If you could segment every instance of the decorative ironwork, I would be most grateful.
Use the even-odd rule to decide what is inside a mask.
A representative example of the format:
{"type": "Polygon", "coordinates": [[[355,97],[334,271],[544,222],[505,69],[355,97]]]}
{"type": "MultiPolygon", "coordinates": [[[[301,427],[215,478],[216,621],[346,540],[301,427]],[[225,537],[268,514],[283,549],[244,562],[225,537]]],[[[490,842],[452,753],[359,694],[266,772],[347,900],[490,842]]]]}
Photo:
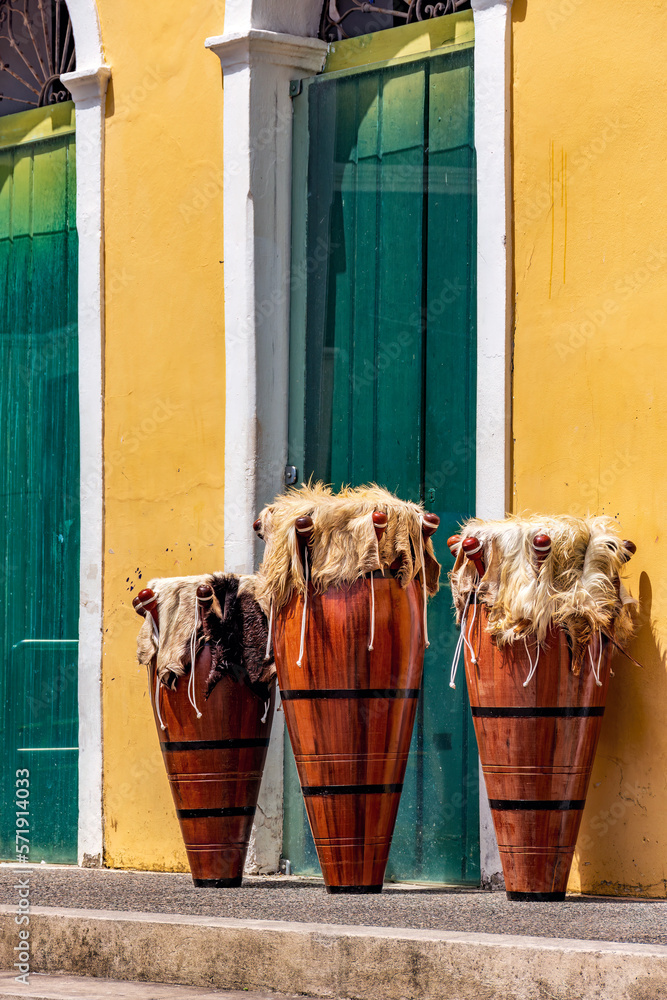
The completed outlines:
{"type": "Polygon", "coordinates": [[[72,71],[75,67],[75,45],[71,22],[65,0],[0,0],[0,116],[64,101],[71,100],[71,95],[60,79],[61,74],[72,71]]]}
{"type": "Polygon", "coordinates": [[[377,31],[403,24],[426,20],[455,13],[470,8],[470,0],[445,0],[441,3],[430,0],[371,0],[367,3],[362,0],[325,0],[320,25],[319,37],[330,42],[377,31]]]}

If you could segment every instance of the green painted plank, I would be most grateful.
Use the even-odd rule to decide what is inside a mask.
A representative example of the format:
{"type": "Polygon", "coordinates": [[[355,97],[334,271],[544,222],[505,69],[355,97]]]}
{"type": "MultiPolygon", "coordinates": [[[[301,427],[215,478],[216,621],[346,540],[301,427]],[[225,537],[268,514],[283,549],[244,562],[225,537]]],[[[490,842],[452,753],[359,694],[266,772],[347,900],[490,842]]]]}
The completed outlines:
{"type": "Polygon", "coordinates": [[[422,246],[425,103],[425,68],[403,68],[383,72],[381,127],[380,217],[376,354],[377,367],[376,396],[377,402],[375,435],[377,455],[376,479],[404,499],[420,500],[422,478],[422,342],[421,319],[423,273],[422,246]]]}
{"type": "MultiPolygon", "coordinates": [[[[295,116],[295,157],[308,148],[307,231],[304,236],[303,208],[295,215],[293,234],[297,251],[311,261],[318,245],[328,247],[327,257],[308,269],[304,330],[301,326],[291,346],[306,353],[304,471],[338,483],[378,480],[405,498],[424,498],[442,517],[440,552],[459,518],[471,514],[474,506],[474,158],[472,154],[472,49],[457,49],[425,60],[309,81],[298,101],[309,101],[308,135],[298,132],[303,113],[295,116]],[[450,470],[451,452],[459,439],[466,460],[450,470]],[[463,378],[451,358],[455,353],[463,359],[463,378]]],[[[436,882],[476,882],[479,872],[477,756],[463,684],[452,694],[447,684],[455,640],[449,590],[445,587],[430,609],[432,643],[426,655],[424,681],[387,877],[436,882]]],[[[289,744],[286,748],[284,850],[297,874],[318,871],[289,744]]]]}
{"type": "MultiPolygon", "coordinates": [[[[0,165],[5,167],[0,207],[4,221],[0,243],[2,274],[0,310],[0,361],[5,378],[0,386],[0,512],[4,529],[0,543],[0,660],[0,710],[2,717],[3,801],[11,802],[15,770],[22,767],[30,770],[31,861],[76,861],[78,764],[77,649],[79,586],[79,453],[77,309],[77,236],[75,226],[75,144],[70,130],[56,136],[10,148],[5,144],[0,165]]],[[[0,857],[14,858],[14,814],[7,811],[0,820],[0,857]]],[[[16,133],[5,129],[4,119],[0,137],[16,133]]]]}

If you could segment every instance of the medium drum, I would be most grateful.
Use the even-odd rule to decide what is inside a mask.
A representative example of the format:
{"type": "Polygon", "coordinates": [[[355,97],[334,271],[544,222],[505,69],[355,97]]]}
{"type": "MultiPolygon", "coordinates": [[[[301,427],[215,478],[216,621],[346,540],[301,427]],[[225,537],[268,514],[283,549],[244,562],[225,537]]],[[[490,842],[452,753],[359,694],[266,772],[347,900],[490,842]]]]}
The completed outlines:
{"type": "Polygon", "coordinates": [[[633,630],[628,608],[634,603],[624,589],[618,574],[635,550],[634,544],[618,538],[616,525],[608,519],[512,517],[503,522],[474,521],[465,526],[463,537],[454,535],[447,543],[457,560],[451,577],[461,634],[449,685],[454,686],[458,655],[463,649],[467,684],[475,730],[509,898],[515,900],[564,900],[603,718],[613,646],[629,640],[633,630]]]}
{"type": "MultiPolygon", "coordinates": [[[[486,630],[488,609],[480,607],[469,637],[478,661],[472,665],[470,651],[466,648],[466,678],[480,757],[502,862],[508,898],[516,900],[564,900],[601,727],[610,673],[612,644],[603,639],[598,688],[593,670],[582,670],[577,676],[572,672],[570,650],[562,630],[552,630],[547,637],[539,666],[530,684],[524,687],[536,652],[517,643],[501,651],[486,630]]],[[[595,639],[591,652],[597,664],[599,640],[595,639]]]]}

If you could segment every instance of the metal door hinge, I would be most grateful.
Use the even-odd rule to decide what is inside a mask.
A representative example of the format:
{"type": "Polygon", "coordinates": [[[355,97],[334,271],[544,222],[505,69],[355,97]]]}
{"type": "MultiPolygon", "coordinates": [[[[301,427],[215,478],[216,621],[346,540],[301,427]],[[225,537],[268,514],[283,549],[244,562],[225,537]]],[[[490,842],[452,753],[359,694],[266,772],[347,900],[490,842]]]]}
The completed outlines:
{"type": "Polygon", "coordinates": [[[290,81],[289,90],[289,94],[291,98],[301,95],[303,83],[301,79],[300,79],[290,81]]]}
{"type": "Polygon", "coordinates": [[[292,465],[286,465],[285,470],[285,475],[284,477],[286,486],[291,486],[295,484],[297,480],[297,468],[292,465]]]}

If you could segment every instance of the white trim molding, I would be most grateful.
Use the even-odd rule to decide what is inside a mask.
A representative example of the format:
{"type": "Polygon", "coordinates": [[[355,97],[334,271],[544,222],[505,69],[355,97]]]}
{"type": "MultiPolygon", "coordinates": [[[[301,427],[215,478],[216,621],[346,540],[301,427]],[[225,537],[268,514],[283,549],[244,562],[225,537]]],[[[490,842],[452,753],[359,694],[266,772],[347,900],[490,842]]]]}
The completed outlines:
{"type": "MultiPolygon", "coordinates": [[[[509,508],[511,417],[511,223],[510,92],[511,0],[472,0],[475,31],[475,139],[477,166],[477,415],[476,464],[476,512],[478,517],[492,519],[503,518],[509,508]]],[[[482,885],[503,886],[502,869],[482,771],[480,766],[480,855],[482,885]]]]}
{"type": "MultiPolygon", "coordinates": [[[[327,46],[323,42],[254,26],[259,17],[255,4],[229,4],[226,34],[206,40],[206,46],[220,58],[224,76],[224,233],[226,381],[225,433],[224,561],[226,572],[253,573],[258,553],[252,525],[260,509],[282,490],[287,456],[288,421],[289,307],[292,113],[289,80],[318,72],[323,67],[327,46]]],[[[282,841],[284,715],[276,714],[249,853],[251,871],[277,871],[282,841]]],[[[276,3],[273,14],[287,14],[288,5],[276,3]]]]}
{"type": "MultiPolygon", "coordinates": [[[[224,75],[224,151],[226,398],[225,466],[225,569],[245,573],[253,570],[257,554],[251,525],[260,507],[282,489],[287,443],[291,145],[291,115],[287,87],[290,78],[314,74],[322,67],[327,46],[313,37],[317,31],[323,0],[226,0],[225,34],[205,43],[221,59],[224,75]]],[[[478,186],[477,307],[477,514],[483,517],[503,517],[509,504],[511,260],[509,118],[511,0],[472,0],[475,29],[475,120],[478,186]]],[[[282,834],[282,716],[277,716],[260,801],[260,821],[267,823],[266,852],[257,850],[255,867],[274,866],[282,834]]],[[[481,778],[480,801],[482,883],[502,884],[501,866],[484,786],[481,778]]]]}
{"type": "Polygon", "coordinates": [[[103,544],[103,352],[104,348],[103,191],[105,97],[111,69],[103,64],[100,29],[94,0],[68,0],[79,69],[61,77],[75,103],[76,139],[78,263],[78,315],[81,484],[80,508],[81,526],[79,642],[78,677],[79,755],[78,861],[81,866],[102,865],[104,848],[102,785],[102,708],[101,704],[103,544]]]}

